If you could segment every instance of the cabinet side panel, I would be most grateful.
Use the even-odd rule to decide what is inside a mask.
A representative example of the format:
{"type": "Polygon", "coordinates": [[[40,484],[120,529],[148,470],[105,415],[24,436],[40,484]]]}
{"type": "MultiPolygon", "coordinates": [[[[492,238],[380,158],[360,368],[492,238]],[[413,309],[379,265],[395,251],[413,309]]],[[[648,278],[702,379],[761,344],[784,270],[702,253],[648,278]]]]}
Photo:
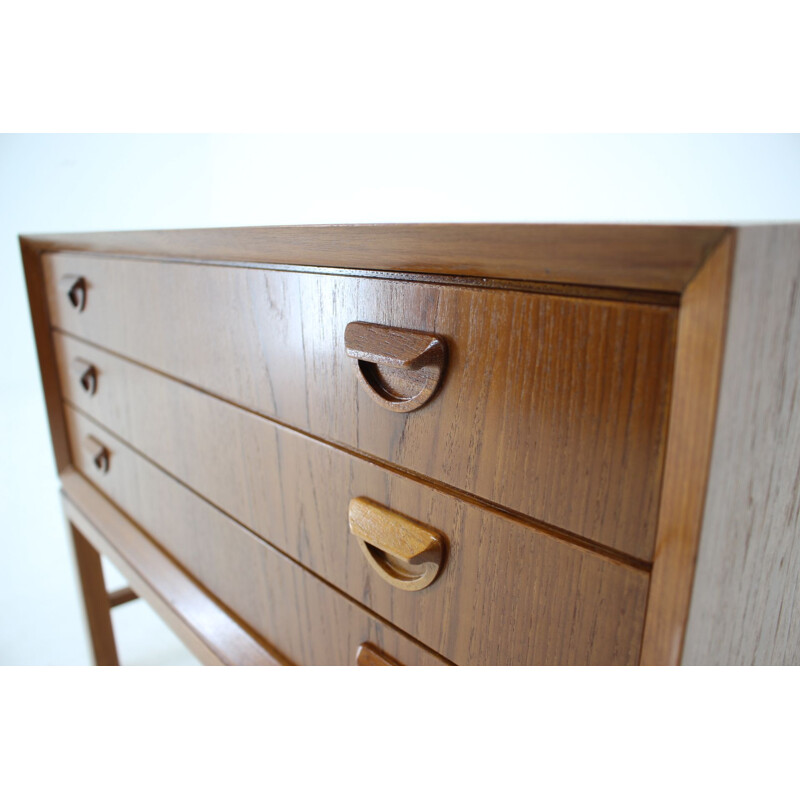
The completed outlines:
{"type": "Polygon", "coordinates": [[[800,423],[800,225],[750,228],[740,232],[734,267],[730,317],[710,478],[683,659],[687,664],[800,664],[800,423]]]}

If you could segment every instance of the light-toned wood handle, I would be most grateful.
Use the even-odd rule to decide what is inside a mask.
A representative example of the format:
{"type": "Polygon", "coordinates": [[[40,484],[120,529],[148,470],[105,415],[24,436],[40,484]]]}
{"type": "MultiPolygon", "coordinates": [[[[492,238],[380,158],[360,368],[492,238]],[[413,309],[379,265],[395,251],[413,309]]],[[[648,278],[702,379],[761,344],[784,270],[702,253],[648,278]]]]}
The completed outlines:
{"type": "Polygon", "coordinates": [[[94,365],[82,358],[75,358],[71,363],[71,369],[76,376],[82,388],[90,395],[94,395],[97,389],[97,371],[94,365]]]}
{"type": "Polygon", "coordinates": [[[84,310],[86,302],[86,282],[83,276],[71,275],[65,275],[60,279],[59,284],[61,288],[67,296],[72,306],[80,312],[84,310]]]}
{"type": "Polygon", "coordinates": [[[408,591],[420,590],[431,584],[440,571],[444,554],[444,537],[439,533],[413,520],[363,497],[350,499],[349,508],[349,525],[351,533],[358,538],[360,546],[367,560],[383,579],[398,588],[408,591]]]}
{"type": "Polygon", "coordinates": [[[83,441],[84,450],[87,452],[98,471],[102,473],[107,473],[110,466],[110,455],[109,451],[105,445],[93,436],[87,436],[83,441]]]}
{"type": "Polygon", "coordinates": [[[407,412],[417,409],[431,399],[441,382],[447,359],[447,348],[444,339],[433,334],[363,322],[351,322],[345,328],[345,346],[347,355],[355,360],[360,380],[376,402],[392,411],[407,412]],[[403,374],[395,375],[396,370],[403,374]]]}
{"type": "Polygon", "coordinates": [[[356,666],[400,666],[398,662],[368,642],[361,643],[356,652],[356,666]]]}

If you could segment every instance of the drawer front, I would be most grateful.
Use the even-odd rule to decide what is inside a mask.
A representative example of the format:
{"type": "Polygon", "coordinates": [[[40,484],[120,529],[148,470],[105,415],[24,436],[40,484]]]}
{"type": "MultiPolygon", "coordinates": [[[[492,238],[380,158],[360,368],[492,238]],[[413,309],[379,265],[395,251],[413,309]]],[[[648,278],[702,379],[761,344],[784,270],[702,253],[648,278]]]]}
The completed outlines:
{"type": "Polygon", "coordinates": [[[652,557],[675,326],[675,309],[636,304],[356,277],[55,254],[44,259],[53,325],[238,404],[329,441],[337,442],[644,560],[652,557]],[[369,395],[345,346],[345,328],[354,320],[437,334],[447,345],[447,361],[440,390],[425,405],[407,413],[395,413],[369,395]],[[69,275],[82,277],[84,292],[80,311],[69,297],[69,275]]]}
{"type": "Polygon", "coordinates": [[[74,404],[219,508],[374,611],[452,661],[462,664],[635,663],[638,658],[648,582],[647,573],[387,470],[67,336],[56,333],[55,342],[65,396],[74,404]],[[358,539],[348,531],[348,504],[361,496],[439,531],[447,540],[446,560],[438,578],[422,591],[403,591],[384,580],[368,562],[358,539]],[[83,371],[70,368],[75,363],[92,366],[96,375],[95,392],[89,393],[79,381],[83,371]]]}
{"type": "Polygon", "coordinates": [[[284,556],[135,453],[105,431],[67,407],[68,430],[75,466],[225,605],[262,636],[291,663],[311,665],[356,665],[360,646],[368,644],[398,663],[410,665],[438,665],[447,663],[382,622],[284,556]],[[104,448],[108,460],[103,466],[95,463],[99,447],[104,448]]]}

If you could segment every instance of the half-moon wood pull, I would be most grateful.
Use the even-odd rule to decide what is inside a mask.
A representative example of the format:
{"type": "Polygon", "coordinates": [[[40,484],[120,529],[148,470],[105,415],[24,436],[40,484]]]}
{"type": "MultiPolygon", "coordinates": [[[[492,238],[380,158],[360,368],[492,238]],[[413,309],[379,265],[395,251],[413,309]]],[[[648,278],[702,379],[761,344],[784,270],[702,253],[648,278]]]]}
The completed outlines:
{"type": "Polygon", "coordinates": [[[390,657],[370,643],[366,642],[360,644],[356,652],[356,666],[400,666],[399,662],[390,657]]]}
{"type": "Polygon", "coordinates": [[[72,372],[76,375],[81,386],[87,394],[94,395],[97,389],[97,371],[94,365],[84,359],[76,358],[71,362],[72,372]]]}
{"type": "Polygon", "coordinates": [[[105,445],[93,436],[87,436],[83,442],[84,449],[88,454],[97,470],[102,473],[107,473],[110,466],[110,454],[105,445]]]}
{"type": "Polygon", "coordinates": [[[60,279],[59,285],[65,293],[71,304],[75,308],[80,312],[84,310],[86,301],[86,282],[83,276],[67,275],[60,279]]]}
{"type": "Polygon", "coordinates": [[[360,381],[375,401],[384,407],[397,412],[409,412],[422,406],[432,397],[441,383],[447,359],[447,348],[444,339],[427,333],[362,322],[351,322],[345,328],[345,343],[347,355],[355,360],[360,381]]]}
{"type": "Polygon", "coordinates": [[[367,560],[383,579],[395,587],[408,591],[420,590],[430,585],[437,576],[442,565],[444,553],[444,537],[439,533],[413,520],[363,497],[350,499],[349,508],[349,531],[358,538],[359,544],[367,560]]]}

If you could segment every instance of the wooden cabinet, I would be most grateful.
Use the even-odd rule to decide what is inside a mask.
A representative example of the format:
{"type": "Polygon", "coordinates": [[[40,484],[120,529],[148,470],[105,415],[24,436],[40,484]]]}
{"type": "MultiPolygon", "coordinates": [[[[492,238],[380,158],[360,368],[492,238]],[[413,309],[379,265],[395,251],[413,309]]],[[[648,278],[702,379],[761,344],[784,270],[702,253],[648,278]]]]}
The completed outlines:
{"type": "Polygon", "coordinates": [[[406,664],[619,664],[680,662],[712,453],[731,278],[736,244],[755,234],[748,229],[596,226],[345,226],[31,237],[21,239],[33,317],[66,513],[74,533],[98,659],[114,661],[107,600],[99,590],[92,551],[107,553],[196,653],[211,663],[406,664]]]}
{"type": "MultiPolygon", "coordinates": [[[[503,507],[647,561],[652,557],[677,309],[648,303],[577,298],[522,291],[271,270],[102,258],[68,253],[43,257],[51,320],[57,328],[276,421],[487,500],[503,507]],[[447,344],[447,362],[435,398],[409,413],[390,413],[357,378],[357,360],[347,356],[345,326],[355,322],[374,323],[407,331],[433,332],[447,344]],[[85,304],[76,309],[65,290],[75,278],[85,285],[85,304]]],[[[376,379],[378,387],[402,378],[403,369],[376,379]]]]}

